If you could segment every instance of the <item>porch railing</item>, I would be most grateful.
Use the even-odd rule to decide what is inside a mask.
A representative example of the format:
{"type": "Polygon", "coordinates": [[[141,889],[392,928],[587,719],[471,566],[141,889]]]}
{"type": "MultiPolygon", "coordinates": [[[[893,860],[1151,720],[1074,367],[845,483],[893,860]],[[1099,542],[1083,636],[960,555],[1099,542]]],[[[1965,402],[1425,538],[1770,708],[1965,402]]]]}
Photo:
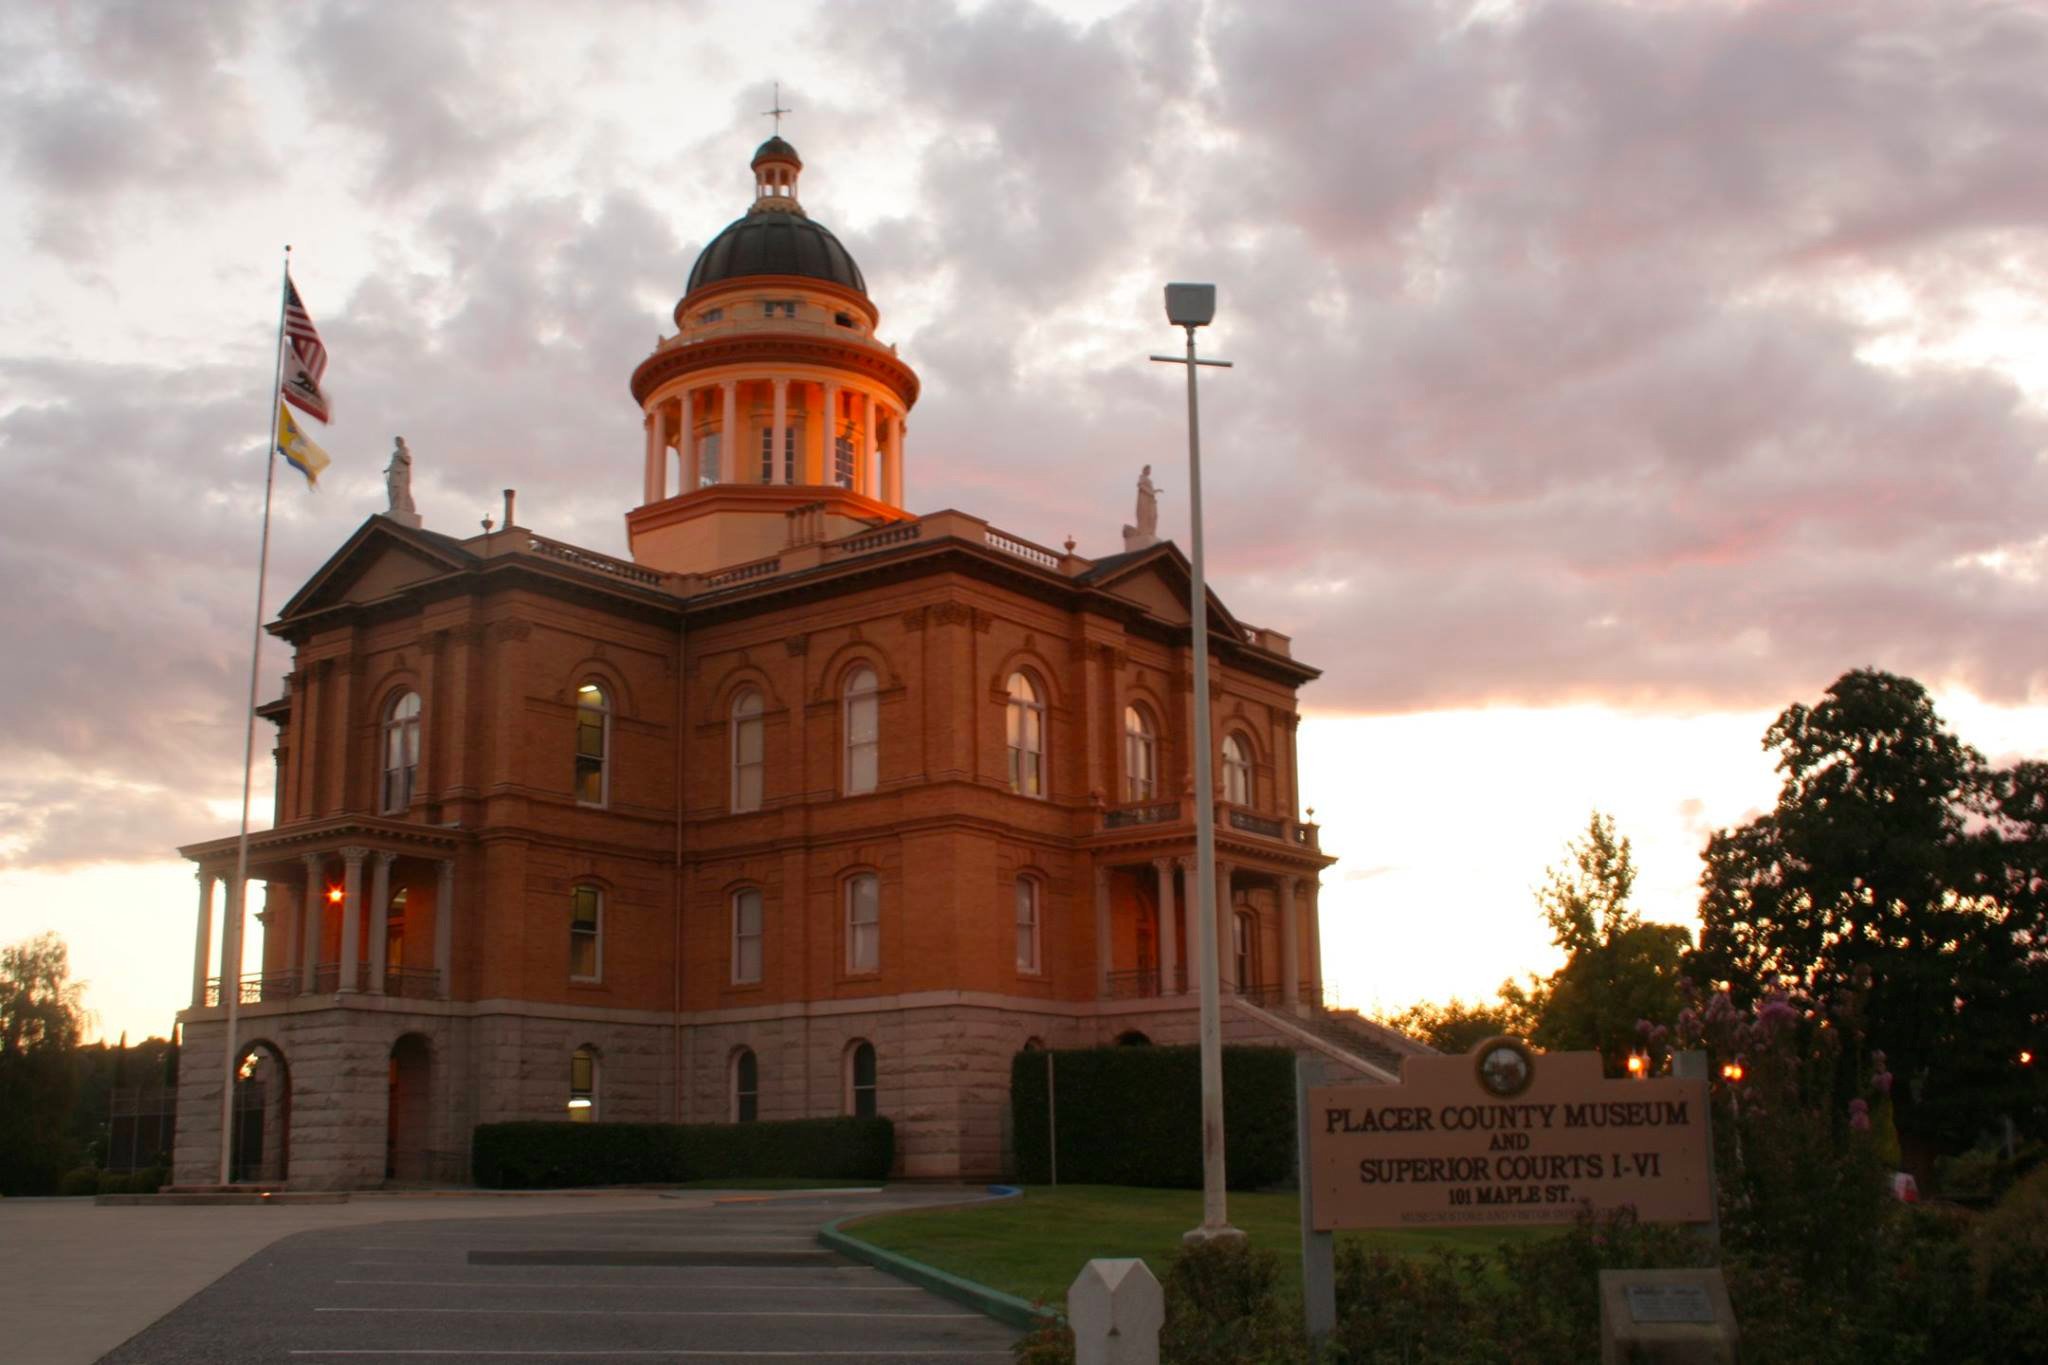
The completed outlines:
{"type": "MultiPolygon", "coordinates": [[[[288,998],[297,993],[299,978],[296,972],[245,974],[239,978],[237,1000],[238,1005],[248,1005],[288,998]]],[[[208,978],[205,994],[205,1008],[216,1008],[222,1005],[222,978],[208,978]]]]}
{"type": "MultiPolygon", "coordinates": [[[[1161,996],[1164,974],[1158,967],[1108,973],[1105,999],[1147,999],[1161,996]]],[[[1177,964],[1172,976],[1173,994],[1185,994],[1188,988],[1188,972],[1186,964],[1177,964]]]]}

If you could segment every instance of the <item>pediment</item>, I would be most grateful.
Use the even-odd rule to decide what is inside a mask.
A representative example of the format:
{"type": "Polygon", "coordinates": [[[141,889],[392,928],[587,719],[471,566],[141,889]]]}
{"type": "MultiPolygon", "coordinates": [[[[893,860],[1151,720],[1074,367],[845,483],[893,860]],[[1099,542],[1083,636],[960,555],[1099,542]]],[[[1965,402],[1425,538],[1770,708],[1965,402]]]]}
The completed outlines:
{"type": "Polygon", "coordinates": [[[391,597],[416,584],[445,576],[474,564],[474,557],[441,537],[401,527],[381,517],[373,517],[317,571],[279,613],[279,621],[340,606],[371,603],[391,597]]]}
{"type": "MultiPolygon", "coordinates": [[[[1097,590],[1134,604],[1165,623],[1185,628],[1191,619],[1189,604],[1192,574],[1188,563],[1170,541],[1155,547],[1100,563],[1090,576],[1097,590]]],[[[1244,637],[1243,629],[1211,589],[1207,596],[1210,630],[1241,641],[1244,637]]]]}

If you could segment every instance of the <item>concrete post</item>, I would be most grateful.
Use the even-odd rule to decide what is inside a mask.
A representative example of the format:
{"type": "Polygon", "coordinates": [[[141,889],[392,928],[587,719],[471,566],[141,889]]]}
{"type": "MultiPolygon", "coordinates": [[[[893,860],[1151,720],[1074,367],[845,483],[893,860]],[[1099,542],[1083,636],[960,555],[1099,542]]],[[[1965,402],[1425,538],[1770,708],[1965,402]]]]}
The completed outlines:
{"type": "Polygon", "coordinates": [[[192,1009],[206,1008],[206,992],[209,975],[209,955],[213,901],[216,878],[212,873],[202,870],[194,873],[199,885],[199,894],[196,941],[193,975],[192,1009]]]}
{"type": "Polygon", "coordinates": [[[341,850],[345,863],[343,920],[340,949],[338,992],[355,992],[358,988],[358,944],[362,921],[362,866],[370,851],[361,847],[348,847],[341,850]]]}
{"type": "Polygon", "coordinates": [[[1160,978],[1159,995],[1164,996],[1178,994],[1179,963],[1177,917],[1174,880],[1174,859],[1166,857],[1153,859],[1157,880],[1159,912],[1160,978]]]}
{"type": "Polygon", "coordinates": [[[656,405],[652,412],[649,468],[650,484],[648,502],[660,501],[667,497],[667,482],[669,433],[667,427],[668,402],[664,400],[656,405]]]}
{"type": "Polygon", "coordinates": [[[435,904],[436,924],[434,962],[437,975],[437,996],[442,999],[452,998],[450,981],[454,911],[454,889],[455,861],[451,858],[440,861],[435,904]]]}
{"type": "Polygon", "coordinates": [[[373,869],[371,901],[372,917],[369,950],[369,972],[368,993],[378,995],[384,994],[388,937],[390,892],[390,873],[397,854],[389,852],[377,852],[373,869]]]}
{"type": "Polygon", "coordinates": [[[323,928],[322,914],[325,901],[324,872],[324,857],[316,852],[303,855],[305,875],[302,911],[301,968],[300,995],[314,992],[323,928]]]}
{"type": "Polygon", "coordinates": [[[1159,1365],[1159,1337],[1165,1314],[1162,1287],[1142,1260],[1126,1258],[1100,1258],[1089,1261],[1071,1286],[1067,1295],[1069,1321],[1075,1334],[1076,1365],[1159,1365]]]}

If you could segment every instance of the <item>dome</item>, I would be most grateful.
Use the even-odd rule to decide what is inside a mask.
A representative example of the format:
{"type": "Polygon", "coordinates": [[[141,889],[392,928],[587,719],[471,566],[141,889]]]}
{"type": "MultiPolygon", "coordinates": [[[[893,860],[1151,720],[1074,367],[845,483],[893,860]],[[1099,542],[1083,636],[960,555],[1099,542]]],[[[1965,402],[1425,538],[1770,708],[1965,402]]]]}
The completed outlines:
{"type": "Polygon", "coordinates": [[[777,158],[787,159],[801,165],[801,159],[792,144],[777,135],[763,142],[757,149],[750,164],[757,165],[764,159],[777,158]]]}
{"type": "Polygon", "coordinates": [[[851,256],[830,230],[797,212],[752,213],[730,224],[706,246],[690,272],[686,294],[713,283],[753,275],[793,275],[828,281],[866,294],[864,278],[851,256]]]}

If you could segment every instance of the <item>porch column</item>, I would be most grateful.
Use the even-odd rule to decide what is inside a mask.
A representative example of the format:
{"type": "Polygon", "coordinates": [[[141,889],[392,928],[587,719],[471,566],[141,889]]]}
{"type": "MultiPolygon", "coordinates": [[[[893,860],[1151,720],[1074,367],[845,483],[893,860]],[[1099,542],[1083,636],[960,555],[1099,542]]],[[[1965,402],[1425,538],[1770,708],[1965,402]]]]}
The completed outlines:
{"type": "Polygon", "coordinates": [[[454,912],[454,887],[455,861],[451,858],[439,862],[435,909],[436,926],[434,960],[437,977],[437,996],[442,999],[452,998],[450,980],[452,939],[454,912]]]}
{"type": "MultiPolygon", "coordinates": [[[[271,956],[268,946],[274,919],[281,919],[283,932],[283,949],[277,956],[283,974],[288,976],[294,972],[302,931],[299,912],[286,900],[280,901],[277,896],[278,886],[275,881],[266,882],[265,939],[264,958],[266,965],[271,956]]],[[[267,965],[263,973],[268,977],[267,965]]],[[[269,993],[266,981],[265,994],[269,993]]]]}
{"type": "Polygon", "coordinates": [[[390,899],[390,872],[397,854],[380,851],[374,855],[371,902],[372,918],[369,945],[369,994],[384,994],[390,899]]]}
{"type": "Polygon", "coordinates": [[[1323,969],[1320,951],[1319,916],[1320,879],[1307,883],[1308,903],[1307,907],[1309,952],[1309,977],[1320,1004],[1323,985],[1323,969]]]}
{"type": "Polygon", "coordinates": [[[898,507],[903,507],[903,486],[902,443],[904,414],[899,410],[891,409],[888,436],[884,449],[882,501],[898,507]]]}
{"type": "Polygon", "coordinates": [[[1157,879],[1160,933],[1160,996],[1178,995],[1178,937],[1174,882],[1175,860],[1166,856],[1152,860],[1157,879]]]}
{"type": "Polygon", "coordinates": [[[821,463],[822,483],[836,487],[839,481],[836,451],[838,418],[838,386],[828,380],[822,382],[821,463]]]}
{"type": "Polygon", "coordinates": [[[348,847],[341,850],[345,863],[343,917],[340,950],[338,992],[349,993],[358,991],[358,943],[362,920],[361,876],[363,863],[371,851],[361,847],[348,847]]]}
{"type": "Polygon", "coordinates": [[[196,945],[194,958],[192,1008],[201,1009],[206,1008],[206,991],[209,974],[209,952],[214,891],[216,879],[214,874],[202,869],[194,873],[199,887],[196,945]]]}
{"type": "Polygon", "coordinates": [[[1111,904],[1110,887],[1111,869],[1105,866],[1098,866],[1095,871],[1095,902],[1098,998],[1107,998],[1109,994],[1109,978],[1113,954],[1111,930],[1111,904]]]}
{"type": "Polygon", "coordinates": [[[1217,921],[1211,928],[1218,938],[1219,991],[1237,994],[1241,984],[1236,979],[1235,912],[1232,889],[1233,869],[1230,863],[1219,861],[1216,866],[1217,921]]]}
{"type": "Polygon", "coordinates": [[[720,452],[720,481],[727,484],[739,482],[739,452],[737,404],[737,380],[727,380],[722,383],[722,406],[720,452]]]}
{"type": "Polygon", "coordinates": [[[1285,875],[1280,882],[1280,897],[1282,940],[1283,1002],[1290,1007],[1298,1006],[1300,973],[1299,934],[1295,878],[1285,875]]]}
{"type": "Polygon", "coordinates": [[[770,462],[771,482],[794,483],[789,466],[792,458],[788,446],[787,418],[788,414],[788,378],[777,378],[772,381],[773,391],[772,416],[772,433],[770,441],[770,462]]]}
{"type": "Polygon", "coordinates": [[[875,428],[877,405],[872,394],[863,392],[861,396],[862,406],[862,431],[860,447],[861,455],[856,477],[857,491],[870,496],[875,493],[877,443],[875,428]]]}
{"type": "Polygon", "coordinates": [[[324,860],[321,854],[303,854],[305,870],[302,917],[300,994],[312,994],[316,988],[318,961],[323,929],[322,912],[325,901],[324,886],[324,860]]]}

